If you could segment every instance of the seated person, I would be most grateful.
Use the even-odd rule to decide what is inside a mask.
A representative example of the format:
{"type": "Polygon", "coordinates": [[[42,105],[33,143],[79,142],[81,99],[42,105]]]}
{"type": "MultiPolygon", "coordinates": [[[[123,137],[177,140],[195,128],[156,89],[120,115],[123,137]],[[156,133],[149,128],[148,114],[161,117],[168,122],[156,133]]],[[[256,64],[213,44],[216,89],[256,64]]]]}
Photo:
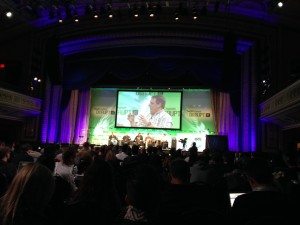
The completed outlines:
{"type": "Polygon", "coordinates": [[[123,136],[122,140],[123,144],[129,144],[131,140],[131,139],[129,135],[124,135],[126,136],[123,136]]]}
{"type": "MultiPolygon", "coordinates": [[[[285,195],[279,191],[279,189],[274,185],[271,170],[267,163],[266,159],[258,158],[252,158],[247,164],[245,170],[250,185],[253,191],[239,196],[234,201],[230,216],[232,220],[235,224],[246,224],[247,222],[267,217],[272,218],[278,217],[283,218],[287,221],[288,217],[289,219],[288,213],[290,210],[289,204],[285,195]]],[[[288,222],[285,224],[289,224],[288,222]]]]}
{"type": "Polygon", "coordinates": [[[135,137],[134,141],[136,144],[140,144],[143,140],[143,137],[141,133],[137,133],[139,134],[135,137]]]}
{"type": "Polygon", "coordinates": [[[183,220],[182,214],[188,212],[193,209],[197,208],[201,208],[209,210],[216,210],[217,208],[216,201],[213,194],[210,189],[209,186],[203,185],[190,184],[190,169],[188,163],[181,159],[176,159],[171,162],[169,170],[170,176],[170,184],[164,191],[162,197],[162,202],[160,205],[159,214],[162,224],[178,224],[178,222],[183,220]]]}
{"type": "Polygon", "coordinates": [[[116,135],[112,132],[110,136],[109,134],[108,143],[110,145],[117,145],[118,143],[118,139],[116,135]]]}
{"type": "Polygon", "coordinates": [[[151,224],[157,224],[157,209],[160,203],[161,192],[160,187],[160,178],[158,172],[148,165],[142,164],[137,167],[131,176],[127,179],[126,188],[126,199],[127,206],[120,215],[119,220],[116,224],[124,225],[127,224],[133,224],[137,225],[140,224],[144,225],[151,224]]]}

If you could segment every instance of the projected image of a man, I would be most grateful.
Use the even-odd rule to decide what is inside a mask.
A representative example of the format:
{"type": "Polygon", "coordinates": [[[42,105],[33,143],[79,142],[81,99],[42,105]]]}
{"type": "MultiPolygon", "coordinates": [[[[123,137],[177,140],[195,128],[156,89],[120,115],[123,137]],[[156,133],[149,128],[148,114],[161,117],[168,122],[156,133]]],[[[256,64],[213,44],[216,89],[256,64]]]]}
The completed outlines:
{"type": "Polygon", "coordinates": [[[164,97],[160,95],[155,95],[157,96],[152,96],[149,105],[150,113],[147,115],[139,115],[139,123],[136,123],[134,119],[134,115],[130,114],[128,115],[128,119],[132,127],[133,126],[138,126],[147,127],[152,128],[150,127],[157,128],[172,128],[173,125],[172,118],[168,113],[164,110],[166,102],[164,97]]]}

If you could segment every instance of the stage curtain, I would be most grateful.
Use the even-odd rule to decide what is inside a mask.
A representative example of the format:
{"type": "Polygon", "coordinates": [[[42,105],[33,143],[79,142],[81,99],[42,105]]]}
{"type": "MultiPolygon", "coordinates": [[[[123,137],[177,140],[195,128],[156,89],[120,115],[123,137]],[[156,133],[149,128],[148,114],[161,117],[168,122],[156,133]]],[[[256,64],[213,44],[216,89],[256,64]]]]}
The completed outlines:
{"type": "Polygon", "coordinates": [[[74,143],[78,144],[82,144],[83,142],[87,141],[88,129],[89,120],[90,106],[90,89],[86,89],[84,90],[80,90],[78,96],[78,103],[76,121],[76,127],[74,137],[74,143]]]}
{"type": "Polygon", "coordinates": [[[76,123],[76,119],[78,102],[78,90],[72,90],[69,101],[67,105],[64,109],[62,109],[61,121],[60,138],[60,142],[63,143],[71,143],[73,142],[75,127],[76,123]]]}
{"type": "Polygon", "coordinates": [[[60,110],[62,91],[62,86],[60,85],[52,85],[49,79],[47,79],[46,82],[46,90],[42,117],[41,132],[41,139],[42,143],[56,143],[58,136],[60,116],[60,110]]]}
{"type": "Polygon", "coordinates": [[[220,115],[220,108],[219,106],[220,92],[213,90],[211,90],[211,98],[212,106],[212,110],[214,117],[214,123],[217,135],[219,132],[220,115]]]}
{"type": "Polygon", "coordinates": [[[218,134],[221,135],[226,135],[228,136],[228,140],[229,150],[234,151],[238,151],[239,149],[239,118],[234,112],[232,108],[230,98],[230,94],[228,93],[219,92],[213,91],[212,96],[213,109],[215,118],[216,129],[218,134]]]}

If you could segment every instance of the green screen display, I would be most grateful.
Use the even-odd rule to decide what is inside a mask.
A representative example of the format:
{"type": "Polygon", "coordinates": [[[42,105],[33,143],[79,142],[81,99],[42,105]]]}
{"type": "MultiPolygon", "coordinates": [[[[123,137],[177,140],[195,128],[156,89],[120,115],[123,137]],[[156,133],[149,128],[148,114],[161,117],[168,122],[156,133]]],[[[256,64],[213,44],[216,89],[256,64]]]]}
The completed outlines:
{"type": "Polygon", "coordinates": [[[116,127],[126,127],[147,128],[156,129],[154,128],[169,129],[180,129],[181,121],[181,100],[182,92],[148,91],[118,91],[117,105],[116,112],[116,127]]]}

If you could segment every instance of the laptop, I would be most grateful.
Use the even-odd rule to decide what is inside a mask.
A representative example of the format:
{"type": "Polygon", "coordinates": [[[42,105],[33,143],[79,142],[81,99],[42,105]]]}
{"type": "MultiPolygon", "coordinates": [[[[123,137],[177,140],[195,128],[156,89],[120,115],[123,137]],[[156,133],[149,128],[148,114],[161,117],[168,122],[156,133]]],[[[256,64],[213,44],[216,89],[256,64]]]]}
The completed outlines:
{"type": "Polygon", "coordinates": [[[239,195],[246,194],[244,193],[229,193],[230,197],[230,199],[231,207],[232,207],[234,202],[237,196],[238,198],[239,195]]]}

